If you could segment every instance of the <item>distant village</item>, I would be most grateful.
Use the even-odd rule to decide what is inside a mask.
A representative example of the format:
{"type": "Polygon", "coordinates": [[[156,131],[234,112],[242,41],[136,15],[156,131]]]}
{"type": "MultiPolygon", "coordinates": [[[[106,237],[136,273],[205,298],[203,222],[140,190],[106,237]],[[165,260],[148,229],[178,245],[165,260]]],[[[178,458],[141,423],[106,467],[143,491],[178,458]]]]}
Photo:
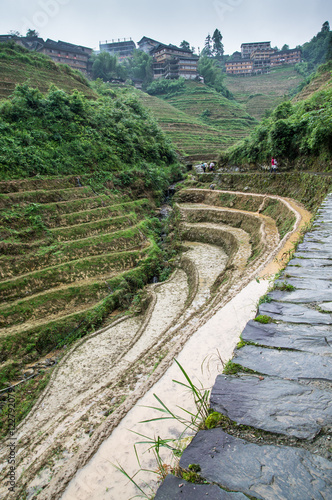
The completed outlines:
{"type": "MultiPolygon", "coordinates": [[[[175,79],[182,77],[186,79],[195,79],[199,77],[197,67],[199,56],[195,54],[189,49],[175,46],[171,44],[167,45],[153,39],[144,36],[137,44],[131,39],[120,39],[107,41],[99,43],[100,52],[106,51],[113,55],[117,55],[120,60],[131,57],[135,49],[141,50],[153,57],[153,75],[154,79],[162,78],[175,79]]],[[[225,61],[226,74],[248,76],[268,72],[270,68],[287,64],[295,64],[301,62],[301,52],[300,48],[284,50],[280,50],[271,48],[271,42],[264,42],[242,43],[240,51],[235,53],[225,61]]],[[[30,50],[42,53],[48,56],[55,62],[69,65],[71,68],[79,70],[88,76],[91,74],[91,56],[94,49],[62,41],[56,41],[49,39],[45,41],[39,37],[25,37],[14,35],[0,35],[0,42],[6,42],[11,40],[30,50]]]]}

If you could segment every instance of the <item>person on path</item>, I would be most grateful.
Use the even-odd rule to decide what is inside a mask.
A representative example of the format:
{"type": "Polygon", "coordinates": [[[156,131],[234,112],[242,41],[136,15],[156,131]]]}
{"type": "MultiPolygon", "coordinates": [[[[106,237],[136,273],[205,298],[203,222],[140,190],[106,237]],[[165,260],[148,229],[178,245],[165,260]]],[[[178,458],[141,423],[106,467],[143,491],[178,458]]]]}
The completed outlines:
{"type": "Polygon", "coordinates": [[[278,168],[278,164],[277,160],[273,157],[272,156],[271,162],[271,166],[270,173],[275,174],[276,174],[277,168],[278,168]]]}

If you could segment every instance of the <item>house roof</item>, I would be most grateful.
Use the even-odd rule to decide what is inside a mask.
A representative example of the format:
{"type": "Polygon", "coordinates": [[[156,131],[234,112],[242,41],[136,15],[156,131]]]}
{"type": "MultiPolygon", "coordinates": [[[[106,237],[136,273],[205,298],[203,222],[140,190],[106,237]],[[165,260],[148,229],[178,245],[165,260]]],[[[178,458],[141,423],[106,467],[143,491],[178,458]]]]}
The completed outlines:
{"type": "Polygon", "coordinates": [[[267,41],[263,42],[257,42],[243,43],[242,42],[241,47],[246,46],[256,45],[261,44],[271,44],[271,41],[267,41]]]}
{"type": "Polygon", "coordinates": [[[293,49],[289,49],[281,51],[276,52],[270,57],[274,56],[274,57],[276,56],[289,54],[297,52],[302,52],[300,48],[297,48],[293,49]]]}
{"type": "Polygon", "coordinates": [[[147,41],[153,42],[153,44],[158,44],[162,43],[151,38],[145,37],[145,36],[138,42],[137,43],[138,45],[147,41]]]}
{"type": "Polygon", "coordinates": [[[56,41],[49,39],[48,38],[44,44],[45,48],[53,48],[59,50],[64,50],[70,52],[81,52],[88,53],[83,49],[87,49],[88,51],[92,51],[92,49],[87,47],[82,46],[73,44],[59,40],[57,43],[56,41]]]}
{"type": "Polygon", "coordinates": [[[188,49],[181,48],[171,44],[168,45],[160,43],[160,44],[151,51],[151,53],[155,53],[163,49],[167,49],[172,51],[182,52],[185,54],[192,54],[192,50],[188,49]]]}

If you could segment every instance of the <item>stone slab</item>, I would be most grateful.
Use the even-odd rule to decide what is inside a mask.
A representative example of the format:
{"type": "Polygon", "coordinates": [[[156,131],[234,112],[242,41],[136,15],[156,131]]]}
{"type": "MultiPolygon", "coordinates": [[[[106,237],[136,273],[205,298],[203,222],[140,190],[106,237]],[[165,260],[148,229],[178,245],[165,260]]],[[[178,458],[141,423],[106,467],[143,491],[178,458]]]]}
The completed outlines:
{"type": "Polygon", "coordinates": [[[285,283],[289,284],[293,286],[297,289],[312,290],[325,290],[329,289],[331,293],[331,299],[332,297],[332,280],[326,280],[319,278],[312,277],[311,279],[307,278],[295,277],[290,277],[282,279],[282,278],[276,280],[275,283],[276,286],[281,286],[285,283]]]}
{"type": "Polygon", "coordinates": [[[316,290],[308,289],[300,289],[302,290],[288,291],[283,291],[277,290],[269,293],[268,296],[272,299],[276,301],[292,303],[298,304],[305,303],[327,302],[331,301],[332,297],[332,289],[320,289],[322,290],[314,289],[316,290]]]}
{"type": "Polygon", "coordinates": [[[206,431],[200,431],[184,452],[180,461],[180,466],[186,468],[191,463],[198,463],[201,467],[201,475],[209,481],[213,482],[233,491],[240,491],[252,497],[267,500],[331,500],[331,491],[332,463],[319,456],[311,454],[304,449],[288,447],[265,445],[257,445],[224,433],[220,427],[206,431]]]}
{"type": "Polygon", "coordinates": [[[306,252],[304,253],[312,252],[320,254],[326,254],[328,248],[330,251],[330,259],[332,256],[332,236],[328,239],[320,240],[319,242],[315,242],[305,241],[303,243],[299,244],[297,248],[297,252],[306,252]]]}
{"type": "Polygon", "coordinates": [[[327,267],[315,268],[308,268],[292,266],[288,266],[281,276],[288,276],[308,278],[308,279],[312,278],[316,278],[322,280],[332,280],[332,267],[326,268],[327,267]]]}
{"type": "Polygon", "coordinates": [[[266,315],[276,320],[279,320],[285,322],[295,323],[312,324],[312,325],[319,324],[332,324],[332,315],[328,313],[322,313],[313,309],[301,305],[291,304],[287,304],[273,301],[269,303],[264,303],[259,306],[258,313],[260,315],[266,315]]]}
{"type": "Polygon", "coordinates": [[[246,425],[274,433],[283,434],[301,439],[312,439],[321,431],[322,427],[332,425],[332,391],[318,389],[294,382],[273,377],[241,376],[218,375],[212,390],[210,400],[210,405],[213,410],[220,412],[239,424],[246,425]]]}
{"type": "Polygon", "coordinates": [[[155,497],[153,498],[156,500],[183,500],[187,499],[194,500],[202,500],[203,498],[207,498],[207,500],[246,500],[247,498],[243,493],[231,492],[227,492],[216,485],[208,484],[194,484],[169,474],[159,488],[155,497]]]}
{"type": "Polygon", "coordinates": [[[256,346],[246,345],[240,349],[236,349],[233,362],[262,374],[295,380],[299,379],[322,380],[332,381],[332,358],[329,356],[323,356],[307,352],[270,349],[256,346]]]}
{"type": "Polygon", "coordinates": [[[318,304],[320,308],[324,310],[324,311],[331,312],[332,312],[332,302],[325,302],[321,304],[318,304]]]}
{"type": "Polygon", "coordinates": [[[315,325],[315,326],[279,323],[262,324],[256,321],[250,320],[245,327],[241,336],[244,341],[251,342],[270,347],[276,347],[311,352],[323,355],[329,354],[332,355],[332,330],[330,326],[324,325],[315,325]]]}
{"type": "Polygon", "coordinates": [[[299,251],[295,252],[294,257],[294,258],[305,259],[324,259],[331,260],[331,252],[327,245],[322,245],[323,249],[320,251],[299,251]]]}
{"type": "Polygon", "coordinates": [[[332,265],[332,259],[310,258],[293,258],[288,264],[288,266],[293,266],[308,267],[312,268],[321,267],[331,267],[332,265]]]}

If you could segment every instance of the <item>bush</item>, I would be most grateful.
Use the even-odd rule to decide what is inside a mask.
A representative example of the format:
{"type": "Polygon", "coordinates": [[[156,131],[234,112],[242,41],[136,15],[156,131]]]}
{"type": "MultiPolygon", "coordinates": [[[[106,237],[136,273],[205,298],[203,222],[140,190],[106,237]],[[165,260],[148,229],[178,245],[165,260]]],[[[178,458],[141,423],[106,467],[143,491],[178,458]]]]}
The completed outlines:
{"type": "Polygon", "coordinates": [[[176,80],[165,79],[163,78],[159,78],[151,83],[147,88],[147,92],[151,95],[157,95],[174,93],[180,91],[184,89],[185,82],[185,78],[180,78],[176,80]]]}
{"type": "Polygon", "coordinates": [[[90,101],[77,91],[71,95],[53,86],[46,96],[36,89],[25,84],[16,86],[12,99],[0,104],[0,172],[3,179],[20,178],[36,175],[61,175],[89,173],[96,170],[112,172],[121,172],[124,177],[119,179],[122,185],[130,183],[130,171],[134,168],[145,172],[145,184],[156,185],[160,189],[164,186],[167,175],[163,170],[176,161],[175,152],[156,122],[133,94],[124,95],[119,91],[109,96],[102,96],[96,101],[90,101]]]}

